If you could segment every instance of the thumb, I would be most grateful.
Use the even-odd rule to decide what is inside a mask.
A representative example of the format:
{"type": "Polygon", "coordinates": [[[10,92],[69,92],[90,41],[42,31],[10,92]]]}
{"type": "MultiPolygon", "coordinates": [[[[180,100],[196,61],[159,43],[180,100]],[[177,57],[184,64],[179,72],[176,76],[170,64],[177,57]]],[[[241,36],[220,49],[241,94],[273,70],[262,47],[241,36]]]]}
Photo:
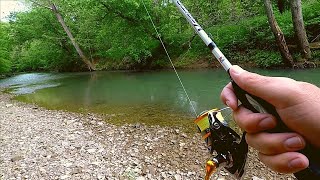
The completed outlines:
{"type": "Polygon", "coordinates": [[[297,93],[296,91],[297,87],[297,81],[288,78],[278,77],[270,77],[264,76],[249,72],[245,70],[238,66],[233,66],[230,70],[230,76],[236,83],[239,87],[251,94],[261,98],[265,100],[273,105],[278,108],[285,107],[295,102],[297,98],[295,97],[297,93]]]}

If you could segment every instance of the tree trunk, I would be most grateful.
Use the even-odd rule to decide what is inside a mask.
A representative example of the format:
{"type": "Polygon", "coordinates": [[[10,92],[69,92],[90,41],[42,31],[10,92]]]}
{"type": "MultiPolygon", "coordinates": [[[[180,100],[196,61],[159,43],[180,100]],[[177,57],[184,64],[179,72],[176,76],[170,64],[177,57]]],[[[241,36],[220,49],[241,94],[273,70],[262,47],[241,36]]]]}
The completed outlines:
{"type": "Polygon", "coordinates": [[[290,0],[290,4],[292,16],[293,26],[294,26],[295,36],[297,37],[298,45],[301,51],[302,55],[305,59],[311,59],[311,52],[304,24],[303,17],[302,13],[301,0],[290,0]]]}
{"type": "Polygon", "coordinates": [[[289,67],[293,67],[293,59],[290,53],[284,36],[275,18],[272,7],[271,0],[264,0],[264,3],[268,19],[269,24],[274,35],[276,40],[276,42],[280,51],[281,55],[283,59],[283,63],[287,66],[289,67]]]}
{"type": "Polygon", "coordinates": [[[53,3],[49,0],[50,6],[51,4],[51,9],[55,14],[59,22],[68,36],[77,52],[82,60],[88,67],[90,71],[92,70],[96,70],[95,66],[92,62],[88,60],[74,38],[70,30],[63,19],[61,15],[57,9],[54,3],[53,3]]]}
{"type": "Polygon", "coordinates": [[[231,4],[230,9],[231,13],[230,11],[230,17],[231,21],[235,21],[236,17],[236,8],[237,6],[236,5],[237,1],[235,0],[231,0],[230,6],[231,4]]]}

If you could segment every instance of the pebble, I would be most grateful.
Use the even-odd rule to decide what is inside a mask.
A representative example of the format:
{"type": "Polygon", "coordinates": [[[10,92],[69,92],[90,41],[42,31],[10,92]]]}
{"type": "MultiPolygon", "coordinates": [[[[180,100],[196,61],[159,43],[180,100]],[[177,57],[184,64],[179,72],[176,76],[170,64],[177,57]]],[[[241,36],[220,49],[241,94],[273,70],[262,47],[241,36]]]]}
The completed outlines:
{"type": "Polygon", "coordinates": [[[63,165],[66,167],[70,167],[74,164],[70,162],[63,165]]]}
{"type": "Polygon", "coordinates": [[[88,149],[87,152],[89,153],[93,153],[97,150],[95,149],[88,149]]]}
{"type": "Polygon", "coordinates": [[[63,175],[59,178],[63,180],[69,178],[71,176],[69,175],[63,175]]]}
{"type": "Polygon", "coordinates": [[[264,180],[264,179],[254,176],[253,175],[252,180],[264,180]]]}
{"type": "Polygon", "coordinates": [[[10,159],[12,162],[18,161],[23,159],[23,157],[19,155],[15,156],[10,159]]]}
{"type": "Polygon", "coordinates": [[[181,178],[182,180],[181,175],[176,175],[174,176],[175,180],[181,180],[181,178]]]}
{"type": "MultiPolygon", "coordinates": [[[[140,180],[149,179],[172,179],[179,180],[186,179],[195,180],[204,178],[204,165],[209,156],[206,148],[198,133],[192,134],[184,133],[182,129],[154,126],[147,126],[141,123],[130,125],[115,126],[103,121],[104,118],[94,114],[81,114],[52,110],[47,110],[43,108],[17,102],[13,103],[11,95],[0,93],[0,106],[2,107],[0,115],[0,140],[1,144],[0,153],[0,179],[118,179],[136,179],[140,180]]],[[[293,175],[280,175],[268,170],[257,158],[257,152],[250,149],[249,161],[245,179],[260,180],[262,176],[277,179],[294,179],[293,175]]],[[[223,170],[221,178],[231,179],[231,175],[223,170]]],[[[110,121],[120,115],[112,114],[107,117],[110,121]]]]}

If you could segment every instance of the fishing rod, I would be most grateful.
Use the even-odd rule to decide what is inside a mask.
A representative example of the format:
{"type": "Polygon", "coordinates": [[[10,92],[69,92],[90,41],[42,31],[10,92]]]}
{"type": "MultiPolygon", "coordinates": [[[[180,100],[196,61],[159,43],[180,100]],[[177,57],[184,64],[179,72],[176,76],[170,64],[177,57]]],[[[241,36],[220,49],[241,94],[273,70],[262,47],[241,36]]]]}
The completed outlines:
{"type": "MultiPolygon", "coordinates": [[[[279,133],[282,132],[292,132],[282,121],[274,106],[262,99],[256,96],[250,94],[242,89],[231,79],[234,91],[237,97],[244,107],[250,110],[255,113],[268,113],[273,115],[277,120],[277,127],[267,132],[279,133]]],[[[232,66],[228,60],[223,54],[211,38],[207,34],[192,16],[183,4],[178,0],[173,0],[173,2],[177,7],[206,45],[210,49],[212,53],[215,57],[229,74],[229,71],[232,66]]],[[[306,148],[300,151],[299,152],[305,155],[309,160],[309,167],[304,170],[298,172],[294,174],[298,179],[320,179],[320,161],[319,150],[313,146],[309,143],[307,143],[306,148]]],[[[231,159],[231,162],[225,162],[229,160],[228,157],[219,157],[217,156],[207,163],[207,171],[210,165],[213,170],[220,166],[219,160],[227,167],[226,169],[233,174],[238,178],[242,177],[243,173],[239,175],[239,171],[232,171],[236,168],[244,168],[242,167],[234,167],[234,160],[231,159]]],[[[239,147],[246,148],[243,144],[239,147]]],[[[242,156],[242,158],[246,158],[248,156],[242,156]]],[[[240,162],[245,163],[245,160],[240,162]]],[[[237,169],[241,171],[244,169],[237,169]]],[[[209,115],[209,120],[210,118],[210,112],[209,115]]],[[[245,135],[244,131],[243,138],[245,135]]]]}

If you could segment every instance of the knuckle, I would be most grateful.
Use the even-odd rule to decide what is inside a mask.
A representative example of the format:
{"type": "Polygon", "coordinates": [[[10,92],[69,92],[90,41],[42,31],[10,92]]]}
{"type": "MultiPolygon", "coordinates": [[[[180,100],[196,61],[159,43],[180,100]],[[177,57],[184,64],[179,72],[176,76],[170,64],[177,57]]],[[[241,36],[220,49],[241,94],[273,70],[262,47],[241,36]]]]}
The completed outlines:
{"type": "Polygon", "coordinates": [[[251,133],[256,133],[258,130],[256,125],[247,121],[246,121],[242,123],[242,127],[246,132],[251,133]]]}
{"type": "Polygon", "coordinates": [[[247,139],[248,144],[264,154],[269,155],[273,155],[285,152],[284,147],[283,149],[282,143],[277,140],[277,138],[272,138],[275,136],[273,135],[268,133],[262,132],[260,133],[254,134],[250,134],[246,137],[247,139]]]}
{"type": "Polygon", "coordinates": [[[295,89],[297,90],[299,94],[303,95],[307,95],[307,96],[311,95],[315,95],[319,94],[319,90],[320,91],[318,87],[312,84],[305,82],[298,82],[298,86],[297,84],[298,87],[295,89]]]}
{"type": "Polygon", "coordinates": [[[290,173],[290,170],[286,164],[286,162],[280,162],[272,158],[272,156],[269,156],[264,154],[260,152],[259,151],[258,157],[262,163],[263,163],[267,166],[274,171],[276,171],[282,173],[290,173]]]}
{"type": "Polygon", "coordinates": [[[263,76],[258,75],[254,73],[250,73],[252,74],[247,74],[243,76],[241,80],[244,87],[243,88],[247,90],[251,90],[249,89],[254,87],[251,85],[259,86],[259,84],[266,84],[270,83],[271,79],[272,78],[267,78],[263,76]]]}
{"type": "Polygon", "coordinates": [[[250,89],[250,85],[255,84],[257,80],[254,76],[246,75],[244,76],[242,76],[241,80],[243,87],[243,88],[247,90],[249,87],[250,89]]]}
{"type": "Polygon", "coordinates": [[[236,122],[240,127],[242,129],[249,133],[255,133],[259,131],[257,124],[257,120],[255,116],[249,112],[250,111],[246,109],[242,106],[240,106],[239,110],[235,112],[234,113],[234,118],[236,122]]]}

